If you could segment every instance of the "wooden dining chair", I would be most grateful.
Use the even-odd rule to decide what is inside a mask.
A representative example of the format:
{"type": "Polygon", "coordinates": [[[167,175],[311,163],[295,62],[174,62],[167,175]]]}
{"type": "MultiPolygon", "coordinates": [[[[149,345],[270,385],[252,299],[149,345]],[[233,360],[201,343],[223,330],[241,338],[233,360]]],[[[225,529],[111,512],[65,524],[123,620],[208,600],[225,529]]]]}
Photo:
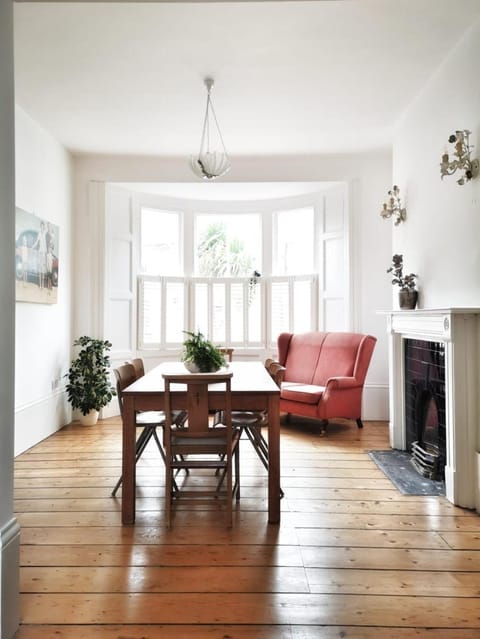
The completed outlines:
{"type": "Polygon", "coordinates": [[[228,362],[232,362],[233,358],[234,348],[230,347],[221,347],[217,349],[223,354],[225,358],[228,362]]]}
{"type": "Polygon", "coordinates": [[[232,503],[234,496],[238,500],[240,496],[239,442],[240,432],[232,427],[231,412],[231,372],[227,373],[179,374],[164,373],[165,387],[165,409],[166,417],[164,433],[166,478],[165,483],[166,525],[170,528],[172,520],[172,502],[193,503],[203,503],[207,500],[224,507],[227,527],[232,527],[232,503]],[[187,420],[181,429],[171,421],[170,416],[173,404],[173,398],[176,391],[185,392],[187,420]],[[206,480],[212,482],[209,486],[205,484],[205,476],[201,477],[200,483],[196,483],[194,473],[190,472],[181,484],[176,484],[174,478],[176,473],[182,469],[190,471],[198,469],[214,469],[219,474],[209,476],[206,480]],[[216,423],[213,427],[210,415],[212,410],[218,407],[218,399],[215,403],[213,392],[217,397],[220,392],[222,401],[222,423],[216,423]]]}
{"type": "MultiPolygon", "coordinates": [[[[165,452],[157,432],[157,428],[163,429],[165,425],[165,413],[162,411],[141,411],[136,413],[135,418],[135,424],[137,428],[141,429],[140,433],[136,440],[135,449],[135,464],[139,460],[149,442],[153,437],[164,463],[165,461],[165,452]]],[[[123,421],[123,390],[132,384],[137,380],[137,374],[133,365],[128,363],[114,369],[114,373],[116,380],[116,385],[117,397],[119,404],[120,413],[123,421]]],[[[180,428],[186,417],[185,412],[176,411],[173,415],[173,419],[180,428]]],[[[112,491],[111,495],[115,496],[123,480],[121,475],[112,491]]]]}
{"type": "MultiPolygon", "coordinates": [[[[268,471],[269,466],[268,453],[268,443],[262,433],[262,428],[268,428],[268,411],[232,411],[232,425],[239,430],[241,435],[245,432],[264,468],[268,471]]],[[[265,363],[266,370],[280,389],[286,368],[270,358],[265,363]]],[[[284,492],[280,488],[280,496],[284,497],[284,492]]]]}

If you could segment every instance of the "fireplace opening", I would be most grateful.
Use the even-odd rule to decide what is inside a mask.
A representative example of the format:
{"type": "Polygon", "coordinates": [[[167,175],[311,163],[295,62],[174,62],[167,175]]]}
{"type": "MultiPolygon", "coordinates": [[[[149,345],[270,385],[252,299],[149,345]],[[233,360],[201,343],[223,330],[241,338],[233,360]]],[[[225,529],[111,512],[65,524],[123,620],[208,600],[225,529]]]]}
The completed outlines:
{"type": "Polygon", "coordinates": [[[429,390],[423,390],[419,393],[416,413],[417,435],[417,440],[411,443],[412,464],[421,475],[434,480],[439,480],[444,479],[445,457],[440,445],[440,434],[439,411],[437,401],[434,394],[429,390]]]}
{"type": "Polygon", "coordinates": [[[445,374],[444,355],[444,344],[419,340],[405,339],[405,396],[407,449],[411,454],[411,462],[418,472],[429,479],[440,480],[444,479],[444,474],[446,459],[445,374]]]}
{"type": "Polygon", "coordinates": [[[427,392],[422,394],[421,399],[421,415],[419,419],[420,429],[420,440],[426,449],[434,453],[439,453],[439,421],[437,404],[434,396],[431,393],[427,392]]]}

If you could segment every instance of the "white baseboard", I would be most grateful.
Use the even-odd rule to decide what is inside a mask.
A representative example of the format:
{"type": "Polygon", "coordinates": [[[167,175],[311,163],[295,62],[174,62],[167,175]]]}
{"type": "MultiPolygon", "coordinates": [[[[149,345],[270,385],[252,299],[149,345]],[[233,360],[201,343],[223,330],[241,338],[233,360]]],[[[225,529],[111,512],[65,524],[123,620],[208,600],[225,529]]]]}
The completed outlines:
{"type": "Polygon", "coordinates": [[[106,419],[112,417],[119,416],[120,414],[118,400],[116,396],[115,396],[108,405],[102,408],[100,415],[101,419],[106,419]]]}
{"type": "Polygon", "coordinates": [[[362,408],[362,419],[365,421],[389,421],[389,389],[388,384],[369,384],[364,386],[362,408]]]}
{"type": "Polygon", "coordinates": [[[15,518],[13,518],[0,529],[0,571],[1,579],[0,590],[1,594],[0,625],[0,637],[7,639],[12,639],[18,627],[19,621],[19,562],[20,528],[15,518]]]}
{"type": "Polygon", "coordinates": [[[66,398],[66,394],[64,390],[60,390],[47,397],[20,407],[15,407],[15,448],[14,452],[15,456],[25,451],[60,429],[71,421],[71,410],[66,398]]]}

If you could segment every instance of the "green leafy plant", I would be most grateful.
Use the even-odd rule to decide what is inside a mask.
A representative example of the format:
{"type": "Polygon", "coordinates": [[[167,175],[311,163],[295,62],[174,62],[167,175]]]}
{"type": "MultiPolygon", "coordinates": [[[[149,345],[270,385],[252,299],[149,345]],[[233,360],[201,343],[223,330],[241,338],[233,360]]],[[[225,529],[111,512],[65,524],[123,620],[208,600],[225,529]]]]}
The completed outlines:
{"type": "Polygon", "coordinates": [[[206,339],[201,332],[182,331],[189,337],[183,343],[184,350],[182,356],[182,361],[193,364],[198,368],[199,372],[213,372],[219,369],[226,364],[225,358],[218,348],[213,345],[213,343],[206,339]]]}
{"type": "Polygon", "coordinates": [[[108,404],[116,392],[109,379],[109,369],[110,363],[109,356],[105,354],[113,346],[109,341],[96,339],[87,336],[83,336],[74,341],[73,345],[82,347],[76,358],[72,360],[67,376],[68,382],[66,389],[68,400],[72,407],[81,411],[84,416],[92,410],[99,410],[108,404]]]}
{"type": "Polygon", "coordinates": [[[388,273],[392,273],[392,284],[398,285],[402,291],[415,291],[416,283],[415,281],[418,275],[411,273],[407,275],[403,275],[403,255],[399,254],[395,254],[392,258],[392,264],[386,272],[388,273]]]}

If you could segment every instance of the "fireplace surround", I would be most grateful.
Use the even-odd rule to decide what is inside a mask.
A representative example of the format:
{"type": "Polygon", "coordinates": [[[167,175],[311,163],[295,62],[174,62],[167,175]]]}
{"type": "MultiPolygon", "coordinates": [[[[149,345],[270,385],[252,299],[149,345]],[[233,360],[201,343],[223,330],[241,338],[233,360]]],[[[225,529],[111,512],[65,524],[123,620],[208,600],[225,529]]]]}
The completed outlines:
{"type": "Polygon", "coordinates": [[[458,506],[480,510],[480,308],[452,308],[432,310],[391,311],[387,313],[389,343],[390,411],[390,444],[394,449],[407,450],[411,442],[409,417],[412,413],[411,401],[406,394],[406,379],[410,373],[406,370],[406,353],[413,345],[420,347],[429,343],[435,345],[432,365],[428,367],[427,380],[424,389],[417,392],[418,397],[423,391],[429,413],[425,418],[430,421],[436,420],[440,422],[437,436],[441,439],[438,443],[443,450],[446,498],[458,506]],[[444,371],[444,381],[437,379],[440,370],[444,371]],[[445,392],[442,399],[442,384],[445,392]]]}

